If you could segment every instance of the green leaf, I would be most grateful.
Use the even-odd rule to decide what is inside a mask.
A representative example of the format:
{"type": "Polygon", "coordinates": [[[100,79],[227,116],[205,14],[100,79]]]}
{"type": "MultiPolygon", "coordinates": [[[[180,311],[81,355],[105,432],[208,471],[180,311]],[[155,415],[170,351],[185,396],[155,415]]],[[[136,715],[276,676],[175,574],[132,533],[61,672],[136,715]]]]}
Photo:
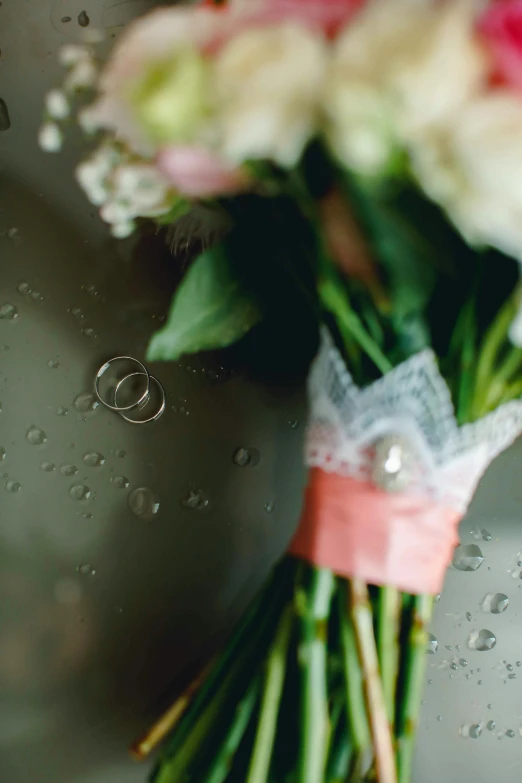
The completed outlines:
{"type": "Polygon", "coordinates": [[[234,273],[223,246],[220,245],[201,254],[190,267],[174,296],[167,322],[163,328],[152,337],[146,357],[149,361],[178,360],[182,355],[228,346],[242,338],[262,317],[259,307],[255,299],[244,288],[234,273]]]}

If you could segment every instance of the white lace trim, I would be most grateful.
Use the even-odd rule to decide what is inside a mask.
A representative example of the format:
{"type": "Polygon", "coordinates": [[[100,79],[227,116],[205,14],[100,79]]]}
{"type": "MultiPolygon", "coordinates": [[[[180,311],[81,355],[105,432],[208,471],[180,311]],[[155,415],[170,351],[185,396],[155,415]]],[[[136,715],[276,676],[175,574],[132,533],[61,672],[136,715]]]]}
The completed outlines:
{"type": "Polygon", "coordinates": [[[465,512],[480,478],[494,458],[509,446],[522,432],[522,400],[509,402],[477,422],[458,427],[448,387],[439,372],[435,355],[431,350],[425,350],[396,367],[368,387],[361,389],[356,386],[326,328],[322,334],[320,350],[312,366],[309,378],[310,418],[306,450],[306,465],[364,480],[371,480],[373,465],[373,444],[384,436],[400,436],[410,444],[415,455],[415,466],[408,489],[428,496],[432,499],[465,512]]]}

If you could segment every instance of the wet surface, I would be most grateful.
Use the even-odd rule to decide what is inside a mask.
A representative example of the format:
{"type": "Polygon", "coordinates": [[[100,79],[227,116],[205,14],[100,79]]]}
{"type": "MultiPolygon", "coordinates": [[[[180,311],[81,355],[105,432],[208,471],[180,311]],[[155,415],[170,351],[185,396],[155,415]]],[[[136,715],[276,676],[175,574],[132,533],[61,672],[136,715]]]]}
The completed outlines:
{"type": "MultiPolygon", "coordinates": [[[[114,36],[128,19],[154,5],[143,0],[118,3],[111,0],[39,0],[38,4],[4,2],[0,9],[0,27],[4,33],[0,93],[9,107],[12,125],[0,139],[0,780],[15,783],[139,783],[148,771],[129,760],[126,746],[165,705],[178,673],[204,656],[234,620],[290,537],[301,503],[302,399],[297,395],[274,391],[221,370],[219,361],[205,360],[152,368],[167,391],[167,413],[157,423],[136,427],[93,405],[92,380],[102,361],[124,351],[142,360],[149,333],[158,325],[178,273],[175,264],[151,237],[134,254],[129,244],[114,244],[72,180],[71,170],[81,148],[72,140],[60,157],[41,154],[35,140],[45,92],[60,81],[55,55],[60,44],[80,37],[79,14],[87,12],[91,27],[104,27],[114,36]]],[[[522,445],[518,445],[494,464],[461,528],[462,544],[437,606],[427,660],[426,687],[413,781],[419,783],[459,780],[516,783],[522,768],[522,560],[521,493],[522,445]]]]}

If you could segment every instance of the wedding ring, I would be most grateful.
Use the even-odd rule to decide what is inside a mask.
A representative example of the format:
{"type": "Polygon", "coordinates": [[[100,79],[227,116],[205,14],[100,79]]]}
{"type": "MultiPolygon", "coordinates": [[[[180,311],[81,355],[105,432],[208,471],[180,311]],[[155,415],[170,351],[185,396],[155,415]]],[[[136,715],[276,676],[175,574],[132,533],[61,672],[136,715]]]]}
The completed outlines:
{"type": "Polygon", "coordinates": [[[116,404],[119,388],[131,377],[147,375],[149,385],[147,397],[138,407],[142,408],[146,406],[150,399],[150,382],[154,383],[159,391],[161,396],[161,402],[157,411],[151,417],[144,419],[134,419],[127,416],[123,413],[124,408],[115,408],[122,418],[129,423],[141,425],[157,420],[164,413],[166,406],[166,396],[164,388],[158,379],[154,376],[144,372],[136,371],[126,376],[119,381],[115,388],[114,396],[116,404]]]}
{"type": "MultiPolygon", "coordinates": [[[[118,413],[130,411],[147,402],[150,396],[150,383],[151,377],[146,367],[138,360],[129,356],[118,356],[111,359],[101,366],[98,371],[95,378],[94,389],[98,400],[108,409],[118,413]],[[112,405],[104,399],[101,394],[100,387],[101,378],[108,369],[115,363],[123,361],[132,362],[140,368],[140,372],[137,372],[129,374],[119,381],[115,388],[114,397],[114,405],[112,405]],[[118,406],[116,397],[117,391],[123,382],[129,377],[138,374],[144,376],[147,381],[146,387],[138,400],[127,406],[118,406]]],[[[163,398],[165,396],[163,391],[163,398]]]]}

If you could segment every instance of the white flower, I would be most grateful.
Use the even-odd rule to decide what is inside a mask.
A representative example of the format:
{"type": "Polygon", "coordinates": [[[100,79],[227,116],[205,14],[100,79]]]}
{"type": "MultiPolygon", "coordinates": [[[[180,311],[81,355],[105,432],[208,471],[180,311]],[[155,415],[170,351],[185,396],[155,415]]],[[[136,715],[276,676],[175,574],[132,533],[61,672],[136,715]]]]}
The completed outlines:
{"type": "Polygon", "coordinates": [[[64,119],[68,117],[70,113],[70,107],[66,96],[64,92],[58,89],[54,89],[47,93],[45,100],[46,108],[49,115],[54,119],[64,119]]]}
{"type": "Polygon", "coordinates": [[[90,51],[87,46],[78,44],[65,44],[59,51],[59,58],[60,64],[67,68],[72,67],[83,61],[90,59],[91,56],[90,51]]]}
{"type": "Polygon", "coordinates": [[[77,180],[85,192],[90,202],[97,206],[104,204],[108,197],[109,193],[109,178],[113,169],[117,166],[121,159],[120,153],[113,147],[109,145],[105,145],[98,148],[92,156],[78,165],[75,172],[77,180]]]}
{"type": "Polygon", "coordinates": [[[327,55],[326,45],[322,37],[297,24],[287,23],[281,25],[248,29],[231,38],[219,52],[214,63],[213,82],[217,120],[221,134],[220,150],[226,158],[235,163],[250,159],[268,158],[284,166],[291,166],[296,163],[310,137],[317,129],[319,96],[324,83],[327,55]]]}
{"type": "Polygon", "coordinates": [[[451,219],[470,243],[494,247],[522,262],[522,177],[517,175],[522,169],[522,103],[517,93],[496,90],[460,109],[445,125],[422,137],[411,148],[411,160],[414,173],[425,192],[445,209],[451,219]]]}
{"type": "Polygon", "coordinates": [[[113,236],[125,237],[133,231],[135,217],[158,217],[170,211],[180,197],[154,165],[145,163],[129,161],[129,155],[107,142],[88,159],[82,162],[76,169],[76,177],[91,202],[100,208],[100,217],[113,227],[113,236]]]}
{"type": "Polygon", "coordinates": [[[98,77],[98,70],[93,60],[89,59],[85,59],[80,61],[72,67],[64,82],[64,89],[67,91],[74,91],[84,89],[88,89],[94,86],[98,77]]]}
{"type": "MultiPolygon", "coordinates": [[[[126,142],[137,152],[144,155],[152,155],[155,149],[154,140],[150,138],[150,130],[139,115],[139,101],[130,97],[137,85],[143,86],[147,76],[160,66],[173,65],[178,58],[189,51],[192,56],[207,45],[220,30],[221,15],[208,9],[171,8],[159,9],[128,26],[116,44],[111,57],[99,80],[100,97],[88,110],[88,117],[91,127],[104,128],[113,131],[116,137],[126,142]]],[[[183,110],[182,97],[184,93],[187,103],[195,104],[202,97],[194,85],[192,90],[180,83],[176,87],[179,93],[174,96],[178,111],[183,110]]]]}
{"type": "Polygon", "coordinates": [[[111,231],[112,236],[118,239],[123,239],[129,237],[134,231],[136,227],[134,222],[129,221],[116,224],[112,226],[111,231]]]}
{"type": "Polygon", "coordinates": [[[38,142],[41,149],[47,152],[55,153],[61,150],[63,141],[63,136],[57,124],[49,121],[40,127],[38,135],[38,142]]]}
{"type": "Polygon", "coordinates": [[[483,86],[486,74],[485,58],[474,36],[474,27],[477,5],[473,0],[452,0],[448,2],[405,0],[373,0],[351,21],[343,35],[338,39],[325,93],[324,104],[327,120],[327,136],[334,151],[346,165],[367,174],[381,174],[397,146],[407,146],[410,139],[431,126],[443,122],[483,86]]]}

